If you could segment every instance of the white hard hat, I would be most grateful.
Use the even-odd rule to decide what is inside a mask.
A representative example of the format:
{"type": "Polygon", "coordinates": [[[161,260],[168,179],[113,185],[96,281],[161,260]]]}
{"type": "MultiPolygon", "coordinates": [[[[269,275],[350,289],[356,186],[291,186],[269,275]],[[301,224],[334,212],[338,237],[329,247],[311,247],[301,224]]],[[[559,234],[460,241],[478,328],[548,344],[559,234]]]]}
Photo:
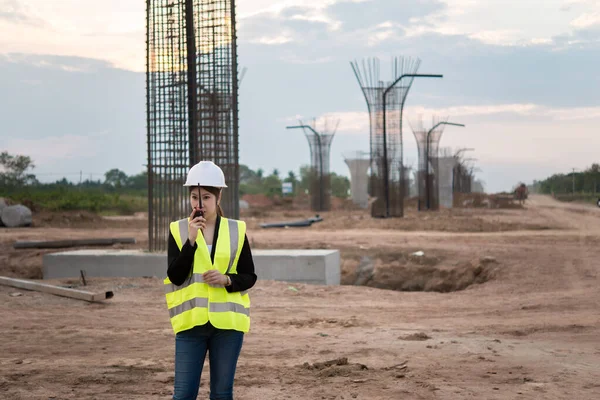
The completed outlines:
{"type": "Polygon", "coordinates": [[[222,169],[211,161],[200,161],[199,163],[190,168],[184,186],[205,186],[221,188],[227,187],[222,169]]]}

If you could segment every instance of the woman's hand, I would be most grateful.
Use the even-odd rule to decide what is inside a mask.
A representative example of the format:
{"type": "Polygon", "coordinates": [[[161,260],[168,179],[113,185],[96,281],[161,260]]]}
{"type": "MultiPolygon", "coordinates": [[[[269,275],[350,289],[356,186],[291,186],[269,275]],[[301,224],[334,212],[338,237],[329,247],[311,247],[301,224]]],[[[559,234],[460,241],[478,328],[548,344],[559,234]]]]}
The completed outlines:
{"type": "Polygon", "coordinates": [[[225,287],[228,284],[229,280],[227,276],[223,274],[222,274],[217,270],[210,270],[204,273],[203,274],[203,278],[204,282],[210,285],[217,286],[221,286],[225,287]]]}
{"type": "Polygon", "coordinates": [[[200,217],[192,218],[197,209],[194,209],[191,214],[188,224],[188,237],[191,244],[193,245],[196,241],[198,234],[198,230],[204,230],[206,227],[206,220],[204,217],[200,217]]]}

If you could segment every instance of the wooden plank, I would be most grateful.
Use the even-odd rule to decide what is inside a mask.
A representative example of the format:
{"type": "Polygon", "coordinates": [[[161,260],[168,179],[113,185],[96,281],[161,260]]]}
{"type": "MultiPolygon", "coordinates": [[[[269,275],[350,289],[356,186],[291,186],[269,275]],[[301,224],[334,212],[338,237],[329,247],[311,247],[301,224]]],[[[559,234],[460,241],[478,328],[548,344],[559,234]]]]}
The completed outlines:
{"type": "Polygon", "coordinates": [[[136,242],[135,238],[97,238],[95,239],[79,239],[67,240],[45,241],[16,241],[13,246],[15,249],[36,248],[62,248],[82,246],[109,246],[115,244],[135,244],[136,242]]]}
{"type": "Polygon", "coordinates": [[[77,299],[92,302],[100,301],[112,298],[114,295],[112,291],[108,291],[99,293],[95,293],[52,285],[38,282],[0,276],[0,284],[17,288],[47,293],[55,295],[77,299]]]}

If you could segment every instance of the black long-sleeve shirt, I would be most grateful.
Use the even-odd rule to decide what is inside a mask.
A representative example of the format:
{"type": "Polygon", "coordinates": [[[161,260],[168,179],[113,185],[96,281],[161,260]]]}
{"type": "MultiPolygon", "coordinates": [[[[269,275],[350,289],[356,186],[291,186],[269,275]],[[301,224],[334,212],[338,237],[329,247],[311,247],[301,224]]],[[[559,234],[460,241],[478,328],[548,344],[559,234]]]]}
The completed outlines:
{"type": "MultiPolygon", "coordinates": [[[[188,238],[180,251],[173,235],[169,232],[168,251],[168,265],[167,276],[172,283],[179,286],[183,284],[190,274],[193,265],[194,255],[197,248],[197,243],[191,244],[188,238]]],[[[243,246],[238,261],[235,274],[227,274],[231,280],[231,285],[224,288],[229,292],[237,292],[247,290],[254,286],[258,276],[255,274],[253,258],[247,236],[245,236],[243,246]]],[[[215,252],[219,228],[221,218],[217,216],[211,254],[211,259],[214,263],[215,252]]]]}

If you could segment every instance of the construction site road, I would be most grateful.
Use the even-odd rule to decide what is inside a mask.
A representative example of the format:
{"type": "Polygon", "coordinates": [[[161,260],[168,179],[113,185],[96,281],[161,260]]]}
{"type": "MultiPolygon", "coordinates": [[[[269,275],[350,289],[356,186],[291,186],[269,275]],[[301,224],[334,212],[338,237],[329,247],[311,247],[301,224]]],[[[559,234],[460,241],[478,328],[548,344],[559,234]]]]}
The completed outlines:
{"type": "MultiPolygon", "coordinates": [[[[560,203],[547,196],[531,196],[523,209],[454,211],[407,216],[406,221],[390,222],[347,213],[323,213],[324,221],[309,228],[264,230],[255,227],[260,222],[281,219],[285,214],[266,214],[255,221],[248,217],[249,236],[254,248],[337,248],[341,249],[344,286],[320,286],[259,280],[250,293],[252,304],[252,327],[244,342],[236,376],[235,398],[239,400],[290,399],[371,399],[600,399],[600,263],[600,209],[592,205],[560,203]],[[475,280],[460,291],[388,291],[377,287],[409,270],[415,275],[445,271],[444,279],[452,279],[454,271],[468,264],[487,271],[485,280],[475,280]],[[374,276],[367,286],[353,286],[359,265],[366,256],[374,265],[374,276]],[[466,232],[456,231],[456,223],[465,225],[466,232]],[[505,228],[493,232],[494,223],[505,228]],[[391,225],[411,227],[409,231],[391,225]]],[[[114,290],[115,298],[99,303],[90,303],[46,294],[0,286],[0,399],[170,399],[173,385],[174,339],[159,278],[111,279],[89,278],[85,291],[114,290]]],[[[28,273],[39,267],[40,250],[9,250],[15,240],[61,239],[93,237],[135,237],[140,247],[148,244],[146,226],[127,223],[120,227],[53,227],[0,230],[0,243],[3,247],[2,274],[21,277],[17,262],[28,263],[28,273]]],[[[207,399],[209,372],[206,364],[198,399],[207,399]]],[[[77,278],[48,282],[82,288],[77,278]]]]}

